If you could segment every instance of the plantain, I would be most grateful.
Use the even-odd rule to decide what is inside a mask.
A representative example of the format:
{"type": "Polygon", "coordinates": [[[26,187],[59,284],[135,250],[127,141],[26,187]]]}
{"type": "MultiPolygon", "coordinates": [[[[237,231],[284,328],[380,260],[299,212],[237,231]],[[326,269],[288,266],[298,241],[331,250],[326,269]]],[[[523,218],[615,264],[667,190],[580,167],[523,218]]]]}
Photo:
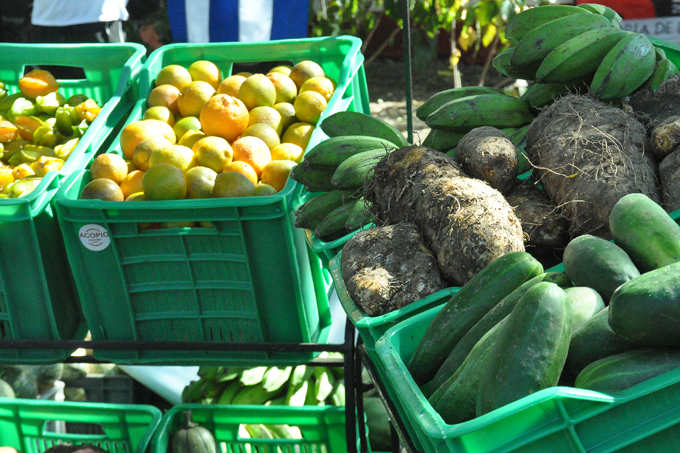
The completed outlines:
{"type": "Polygon", "coordinates": [[[319,402],[325,401],[325,400],[331,393],[333,391],[335,379],[331,371],[327,367],[321,366],[314,367],[314,376],[315,380],[314,384],[314,397],[319,402]]]}
{"type": "Polygon", "coordinates": [[[654,71],[647,81],[641,87],[648,87],[654,91],[665,81],[671,76],[680,72],[676,65],[668,59],[664,58],[656,63],[654,71]]]}
{"type": "Polygon", "coordinates": [[[513,68],[510,63],[511,57],[516,47],[513,46],[497,54],[492,61],[492,65],[503,75],[510,78],[529,80],[533,79],[537,68],[522,69],[520,68],[513,68]]]}
{"type": "Polygon", "coordinates": [[[331,183],[334,188],[342,190],[355,190],[363,187],[365,179],[370,176],[374,167],[388,152],[384,149],[376,149],[362,152],[348,158],[338,166],[331,179],[331,183]]]}
{"type": "Polygon", "coordinates": [[[219,398],[216,402],[218,404],[223,405],[227,404],[231,404],[233,400],[237,393],[241,390],[242,386],[238,381],[232,381],[222,392],[219,398]]]}
{"type": "Polygon", "coordinates": [[[395,149],[396,145],[385,139],[367,136],[357,135],[352,136],[342,136],[330,138],[319,143],[306,153],[302,162],[306,162],[310,165],[337,166],[345,160],[353,155],[364,151],[381,148],[382,149],[395,149]]]}
{"type": "Polygon", "coordinates": [[[532,30],[521,39],[515,48],[510,60],[511,67],[523,69],[529,71],[538,69],[543,59],[554,49],[566,41],[590,30],[602,28],[612,28],[610,22],[603,16],[595,14],[580,14],[575,17],[571,16],[559,18],[546,23],[532,30]]]}
{"type": "Polygon", "coordinates": [[[295,227],[313,230],[320,221],[334,209],[342,205],[345,199],[348,199],[353,192],[334,189],[308,200],[295,211],[295,227]]]}
{"type": "Polygon", "coordinates": [[[591,93],[603,101],[616,100],[632,93],[647,81],[653,73],[655,68],[656,56],[653,45],[645,35],[634,33],[629,33],[614,46],[606,55],[595,72],[590,87],[591,93]]]}
{"type": "Polygon", "coordinates": [[[518,98],[502,94],[487,94],[466,97],[449,102],[428,116],[426,123],[429,127],[457,132],[467,132],[476,127],[489,126],[500,128],[522,126],[532,121],[534,117],[531,113],[526,103],[518,98]]]}
{"type": "Polygon", "coordinates": [[[587,91],[587,86],[580,82],[576,82],[566,83],[562,82],[556,83],[541,83],[535,82],[527,88],[520,98],[534,111],[553,103],[559,97],[568,93],[576,91],[581,87],[587,91]]]}
{"type": "Polygon", "coordinates": [[[484,94],[504,94],[501,90],[492,87],[474,86],[465,86],[467,87],[462,87],[444,90],[433,95],[429,98],[420,106],[415,110],[416,117],[422,121],[425,121],[430,114],[445,104],[456,99],[473,95],[484,94]]]}
{"type": "Polygon", "coordinates": [[[602,28],[584,32],[584,33],[568,40],[558,46],[544,58],[536,73],[536,81],[543,83],[549,83],[566,82],[584,77],[595,72],[605,56],[628,32],[611,28],[602,28]]]}
{"type": "Polygon", "coordinates": [[[428,147],[443,152],[445,152],[456,146],[465,134],[462,132],[452,132],[441,129],[431,129],[424,141],[422,142],[422,146],[428,147]]]}
{"type": "Polygon", "coordinates": [[[245,386],[252,386],[257,385],[261,383],[265,373],[267,370],[267,366],[260,366],[243,370],[239,379],[240,383],[245,386]]]}
{"type": "Polygon", "coordinates": [[[360,112],[346,111],[339,111],[327,117],[320,125],[321,130],[330,137],[351,136],[361,135],[385,139],[398,147],[410,145],[406,138],[397,128],[386,122],[378,118],[360,112]]]}
{"type": "Polygon", "coordinates": [[[349,213],[353,206],[359,200],[354,200],[346,203],[332,211],[318,224],[314,231],[314,235],[318,238],[326,242],[329,242],[340,238],[348,234],[346,227],[346,225],[349,213]]]}
{"type": "Polygon", "coordinates": [[[519,143],[524,140],[531,125],[532,124],[528,124],[521,127],[501,129],[516,146],[519,143]]]}
{"type": "Polygon", "coordinates": [[[269,368],[268,368],[263,377],[262,381],[263,389],[267,392],[274,393],[280,390],[287,383],[292,371],[292,367],[287,367],[281,368],[274,366],[269,368]]]}
{"type": "Polygon", "coordinates": [[[607,6],[598,4],[590,3],[583,3],[575,6],[586,10],[592,13],[601,15],[608,19],[612,25],[616,28],[620,28],[620,23],[623,19],[616,11],[611,8],[607,6]]]}
{"type": "Polygon", "coordinates": [[[505,38],[513,43],[518,43],[527,33],[544,24],[553,20],[563,17],[591,13],[585,9],[569,5],[546,5],[527,9],[513,17],[507,24],[505,28],[505,38]]]}
{"type": "Polygon", "coordinates": [[[313,165],[304,160],[300,164],[296,165],[291,172],[290,177],[297,182],[303,185],[308,192],[326,192],[333,189],[330,180],[337,166],[317,165],[313,165]]]}
{"type": "Polygon", "coordinates": [[[358,199],[349,211],[345,226],[347,231],[350,232],[355,231],[372,222],[373,218],[372,214],[369,212],[362,197],[358,199]]]}
{"type": "Polygon", "coordinates": [[[313,382],[309,378],[295,385],[290,384],[288,387],[285,404],[289,406],[303,406],[306,400],[310,385],[310,381],[313,385],[313,382]]]}
{"type": "Polygon", "coordinates": [[[261,382],[255,385],[243,386],[235,395],[231,403],[237,405],[261,405],[265,403],[277,394],[279,392],[268,392],[263,387],[263,383],[261,382]]]}

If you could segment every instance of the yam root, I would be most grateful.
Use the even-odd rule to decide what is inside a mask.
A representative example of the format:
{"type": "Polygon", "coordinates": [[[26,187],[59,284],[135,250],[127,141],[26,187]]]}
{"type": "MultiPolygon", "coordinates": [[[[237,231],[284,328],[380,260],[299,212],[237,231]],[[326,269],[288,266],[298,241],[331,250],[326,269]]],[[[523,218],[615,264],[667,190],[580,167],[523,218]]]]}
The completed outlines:
{"type": "Polygon", "coordinates": [[[680,147],[674,151],[663,159],[659,166],[659,173],[661,182],[662,194],[662,205],[667,212],[671,212],[680,209],[680,147]]]}
{"type": "Polygon", "coordinates": [[[527,153],[540,182],[548,195],[559,208],[569,223],[570,234],[572,238],[582,234],[590,234],[610,239],[608,220],[611,209],[620,198],[629,193],[643,193],[656,202],[660,202],[657,165],[649,154],[649,140],[644,126],[632,115],[622,110],[580,95],[569,95],[559,99],[536,117],[527,134],[527,153]]]}
{"type": "Polygon", "coordinates": [[[401,224],[391,226],[375,227],[360,231],[347,241],[343,247],[341,265],[342,276],[348,293],[354,302],[369,316],[378,316],[388,313],[425,297],[446,287],[433,254],[426,246],[416,226],[412,224],[401,224]]]}
{"type": "Polygon", "coordinates": [[[518,168],[518,159],[516,147],[506,134],[499,129],[488,126],[484,126],[473,129],[464,136],[457,145],[455,159],[465,173],[475,178],[486,181],[492,187],[504,194],[509,193],[515,185],[518,168]]]}
{"type": "Polygon", "coordinates": [[[374,216],[377,225],[388,225],[406,222],[416,224],[421,232],[429,249],[435,254],[441,272],[450,283],[462,286],[489,263],[511,251],[524,251],[523,234],[519,220],[502,194],[482,181],[466,176],[452,158],[435,150],[419,146],[406,146],[390,153],[375,166],[373,176],[364,184],[364,198],[374,216]]]}
{"type": "Polygon", "coordinates": [[[680,145],[680,116],[673,116],[666,119],[652,129],[650,136],[651,147],[651,151],[655,159],[658,161],[662,160],[680,145]]]}
{"type": "Polygon", "coordinates": [[[651,129],[656,125],[661,123],[668,117],[680,115],[680,74],[676,74],[665,81],[654,91],[648,88],[636,91],[635,93],[622,99],[623,105],[623,109],[634,114],[641,122],[651,129]]]}

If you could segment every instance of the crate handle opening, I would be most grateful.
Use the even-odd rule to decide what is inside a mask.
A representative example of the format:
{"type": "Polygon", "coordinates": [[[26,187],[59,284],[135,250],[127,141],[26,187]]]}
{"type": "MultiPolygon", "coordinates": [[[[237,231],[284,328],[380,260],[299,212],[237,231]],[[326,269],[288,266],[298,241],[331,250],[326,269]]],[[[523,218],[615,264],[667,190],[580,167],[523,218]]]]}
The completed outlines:
{"type": "Polygon", "coordinates": [[[82,66],[58,65],[28,65],[24,67],[24,75],[35,69],[40,69],[48,71],[58,80],[63,80],[67,79],[74,80],[86,80],[87,78],[84,70],[82,66]]]}

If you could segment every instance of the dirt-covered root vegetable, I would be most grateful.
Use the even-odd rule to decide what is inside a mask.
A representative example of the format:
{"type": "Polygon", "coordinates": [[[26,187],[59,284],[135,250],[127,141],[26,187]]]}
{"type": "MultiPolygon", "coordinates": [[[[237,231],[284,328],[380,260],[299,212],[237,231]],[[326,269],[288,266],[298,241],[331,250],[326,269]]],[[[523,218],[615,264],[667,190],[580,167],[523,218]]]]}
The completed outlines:
{"type": "Polygon", "coordinates": [[[659,124],[653,127],[650,135],[651,151],[654,157],[658,161],[660,161],[674,150],[680,145],[680,116],[675,115],[667,118],[659,124]]]}
{"type": "Polygon", "coordinates": [[[511,191],[515,183],[518,170],[518,159],[516,147],[506,134],[499,129],[487,125],[470,130],[460,141],[457,146],[455,156],[456,162],[460,164],[463,171],[471,176],[488,182],[490,186],[505,194],[511,191]]]}
{"type": "Polygon", "coordinates": [[[647,127],[651,128],[660,123],[671,116],[680,115],[680,74],[676,74],[663,82],[654,92],[650,89],[638,90],[633,94],[622,99],[624,110],[634,113],[647,127]]]}
{"type": "Polygon", "coordinates": [[[612,207],[623,196],[630,193],[643,193],[656,202],[660,202],[657,165],[649,154],[649,141],[645,128],[633,115],[622,110],[580,95],[570,95],[561,98],[538,115],[528,130],[526,151],[545,191],[562,212],[568,221],[571,237],[587,234],[610,238],[608,219],[612,207]]]}
{"type": "Polygon", "coordinates": [[[423,238],[414,224],[400,224],[388,226],[375,227],[360,231],[347,241],[343,247],[341,263],[342,276],[348,293],[354,302],[369,316],[378,316],[388,313],[425,297],[446,287],[433,254],[425,245],[423,238]]]}
{"type": "MultiPolygon", "coordinates": [[[[525,236],[525,247],[527,251],[541,261],[548,260],[556,260],[560,263],[563,250],[569,242],[569,235],[567,222],[561,215],[557,207],[544,192],[537,188],[535,184],[529,180],[524,180],[512,193],[506,196],[507,201],[513,208],[522,225],[525,236]]],[[[551,267],[544,264],[544,268],[551,267]]]]}
{"type": "Polygon", "coordinates": [[[461,286],[492,261],[512,251],[524,251],[523,234],[519,220],[502,194],[482,181],[465,176],[451,158],[435,150],[417,146],[407,146],[399,149],[389,154],[376,165],[373,176],[364,184],[364,198],[378,225],[395,224],[402,222],[415,223],[419,228],[429,248],[436,256],[441,272],[450,283],[461,286]]]}
{"type": "Polygon", "coordinates": [[[659,165],[659,174],[661,183],[662,201],[662,205],[667,212],[671,212],[680,209],[680,146],[663,159],[659,165]]]}

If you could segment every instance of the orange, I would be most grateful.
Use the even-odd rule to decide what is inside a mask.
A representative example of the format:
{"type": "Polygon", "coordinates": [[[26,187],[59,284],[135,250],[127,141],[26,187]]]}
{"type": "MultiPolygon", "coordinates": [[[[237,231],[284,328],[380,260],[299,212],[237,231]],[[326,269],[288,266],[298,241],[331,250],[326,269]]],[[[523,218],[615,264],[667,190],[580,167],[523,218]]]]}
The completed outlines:
{"type": "Polygon", "coordinates": [[[269,148],[265,142],[259,138],[251,136],[246,136],[240,138],[233,142],[232,146],[233,152],[233,160],[245,162],[252,166],[259,178],[262,170],[267,163],[271,160],[271,154],[269,148]]]}
{"type": "Polygon", "coordinates": [[[280,143],[280,138],[276,130],[269,125],[264,123],[256,123],[251,125],[241,134],[241,138],[248,136],[253,136],[259,138],[264,141],[267,146],[270,150],[279,145],[280,143]]]}
{"type": "Polygon", "coordinates": [[[325,77],[313,77],[313,78],[306,80],[301,87],[299,91],[301,93],[308,91],[314,91],[322,95],[328,103],[334,92],[335,87],[332,81],[325,77]]]}
{"type": "Polygon", "coordinates": [[[160,120],[166,122],[171,126],[173,126],[175,122],[174,116],[170,109],[164,106],[152,106],[146,110],[143,115],[143,119],[153,119],[160,120]]]}
{"type": "Polygon", "coordinates": [[[216,177],[218,173],[209,168],[201,166],[196,166],[186,171],[185,176],[187,183],[187,198],[194,199],[211,197],[216,177]]]}
{"type": "Polygon", "coordinates": [[[150,168],[145,173],[142,180],[143,190],[147,200],[165,200],[182,199],[186,197],[187,189],[186,180],[183,171],[173,165],[166,163],[161,163],[150,168]]]}
{"type": "Polygon", "coordinates": [[[170,84],[181,90],[185,85],[192,81],[191,75],[187,69],[180,65],[174,64],[170,64],[162,68],[157,75],[154,82],[155,86],[159,86],[165,84],[170,84]]]}
{"type": "Polygon", "coordinates": [[[216,91],[222,80],[221,70],[213,62],[206,60],[198,60],[191,64],[188,69],[193,81],[201,81],[209,83],[216,91]]]}
{"type": "Polygon", "coordinates": [[[120,143],[121,149],[125,158],[131,159],[135,148],[141,141],[147,138],[162,135],[174,144],[176,141],[176,137],[172,127],[165,122],[153,119],[141,120],[133,122],[124,127],[120,136],[120,143]]]}
{"type": "Polygon", "coordinates": [[[215,88],[207,82],[203,81],[192,81],[181,89],[177,103],[180,114],[184,117],[193,116],[198,116],[203,106],[207,101],[215,92],[215,88]]]}
{"type": "Polygon", "coordinates": [[[248,178],[254,185],[258,183],[258,176],[252,166],[245,162],[239,161],[232,161],[231,163],[227,164],[224,168],[222,172],[237,172],[242,174],[248,178]]]}
{"type": "Polygon", "coordinates": [[[129,195],[125,198],[125,201],[146,201],[147,198],[146,198],[145,194],[141,191],[139,192],[133,193],[129,195]]]}
{"type": "Polygon", "coordinates": [[[174,144],[164,136],[159,135],[157,136],[153,136],[143,140],[135,147],[131,160],[134,166],[134,168],[145,172],[149,167],[149,157],[155,149],[164,148],[168,148],[174,144]]]}
{"type": "Polygon", "coordinates": [[[132,172],[128,173],[120,184],[121,189],[124,195],[126,200],[134,193],[143,192],[142,180],[145,172],[138,170],[133,170],[132,172]]]}
{"type": "Polygon", "coordinates": [[[275,188],[277,192],[282,190],[285,186],[289,178],[289,176],[293,168],[297,165],[295,162],[287,160],[272,160],[266,165],[264,167],[261,174],[261,182],[269,185],[275,188]]]}
{"type": "Polygon", "coordinates": [[[90,178],[93,180],[101,178],[109,179],[118,184],[120,184],[128,173],[128,169],[127,164],[121,156],[115,153],[104,153],[95,157],[90,167],[90,178]]]}
{"type": "Polygon", "coordinates": [[[49,71],[38,69],[34,69],[19,79],[18,84],[20,92],[28,97],[34,98],[38,96],[44,96],[52,92],[56,92],[59,88],[59,84],[54,77],[49,71]]]}
{"type": "Polygon", "coordinates": [[[249,126],[260,123],[267,124],[273,128],[274,128],[278,135],[280,136],[283,131],[281,114],[273,107],[265,106],[259,106],[249,111],[249,126]]]}
{"type": "Polygon", "coordinates": [[[174,86],[169,84],[164,84],[152,89],[147,98],[147,107],[162,106],[167,107],[172,112],[174,116],[179,116],[178,99],[180,95],[180,90],[174,86]]]}
{"type": "Polygon", "coordinates": [[[282,143],[272,149],[271,152],[272,160],[288,160],[300,163],[304,153],[304,149],[298,145],[291,143],[282,143]]]}
{"type": "Polygon", "coordinates": [[[305,81],[314,77],[324,77],[325,74],[321,66],[314,62],[309,60],[305,60],[294,65],[289,75],[289,76],[294,82],[299,90],[305,81]]]}
{"type": "Polygon", "coordinates": [[[221,172],[225,165],[232,161],[233,151],[229,143],[223,138],[216,136],[208,136],[197,141],[192,148],[198,165],[209,168],[216,172],[221,172]]]}
{"type": "Polygon", "coordinates": [[[232,197],[255,196],[256,192],[256,187],[249,178],[238,172],[224,172],[217,175],[213,189],[212,196],[215,197],[232,197]]]}
{"type": "Polygon", "coordinates": [[[241,85],[239,89],[239,93],[238,97],[249,110],[261,105],[268,106],[273,106],[276,101],[276,90],[271,80],[263,74],[254,74],[246,79],[241,85]]]}
{"type": "Polygon", "coordinates": [[[288,65],[279,65],[269,70],[268,74],[275,73],[280,73],[289,76],[292,69],[292,66],[288,65]]]}
{"type": "Polygon", "coordinates": [[[183,135],[178,142],[179,145],[188,146],[186,147],[192,148],[196,142],[202,138],[206,137],[206,135],[203,131],[199,130],[189,130],[183,135]]]}
{"type": "Polygon", "coordinates": [[[262,183],[261,182],[256,185],[256,189],[255,194],[257,196],[268,196],[277,193],[277,191],[275,188],[268,184],[262,183]]]}
{"type": "Polygon", "coordinates": [[[292,103],[277,103],[272,107],[281,115],[281,133],[285,132],[289,126],[300,121],[295,115],[295,109],[292,103]]]}
{"type": "Polygon", "coordinates": [[[149,165],[149,170],[155,166],[164,163],[174,165],[184,172],[195,165],[194,153],[190,148],[180,145],[174,144],[166,147],[154,149],[149,157],[148,163],[149,165]]]}
{"type": "Polygon", "coordinates": [[[226,94],[231,96],[238,97],[239,90],[241,85],[246,79],[246,77],[239,75],[233,75],[224,79],[220,84],[217,89],[216,94],[226,94]]]}
{"type": "Polygon", "coordinates": [[[123,193],[119,185],[109,179],[103,178],[93,180],[86,184],[80,195],[80,199],[98,199],[106,201],[123,201],[124,197],[123,193]]]}
{"type": "Polygon", "coordinates": [[[297,94],[298,90],[292,79],[286,75],[278,72],[270,72],[267,76],[272,82],[275,88],[276,94],[275,103],[284,102],[293,102],[297,94]]]}
{"type": "Polygon", "coordinates": [[[319,120],[323,112],[327,106],[327,102],[324,96],[315,91],[306,91],[299,94],[294,101],[294,106],[297,118],[301,121],[312,124],[316,124],[319,120]]]}
{"type": "Polygon", "coordinates": [[[203,131],[208,135],[215,135],[223,138],[230,142],[234,141],[248,126],[249,118],[249,113],[243,102],[237,98],[224,94],[216,94],[208,100],[202,109],[199,116],[203,131]]]}
{"type": "Polygon", "coordinates": [[[200,131],[201,127],[200,120],[195,116],[187,116],[180,119],[172,126],[176,136],[178,143],[182,139],[187,132],[192,131],[200,131]]]}
{"type": "Polygon", "coordinates": [[[297,122],[288,127],[284,133],[281,140],[282,143],[292,143],[298,145],[304,150],[308,144],[315,127],[313,124],[302,122],[297,122]]]}

